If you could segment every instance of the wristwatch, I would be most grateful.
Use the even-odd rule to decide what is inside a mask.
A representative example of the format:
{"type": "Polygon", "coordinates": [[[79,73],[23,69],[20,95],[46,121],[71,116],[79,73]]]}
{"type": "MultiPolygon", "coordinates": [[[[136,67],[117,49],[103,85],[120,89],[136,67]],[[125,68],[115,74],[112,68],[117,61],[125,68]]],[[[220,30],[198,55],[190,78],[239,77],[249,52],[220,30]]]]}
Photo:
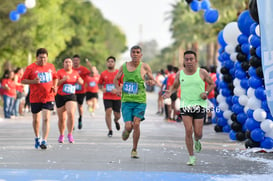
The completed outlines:
{"type": "Polygon", "coordinates": [[[208,95],[210,93],[207,91],[205,91],[206,95],[208,95]]]}

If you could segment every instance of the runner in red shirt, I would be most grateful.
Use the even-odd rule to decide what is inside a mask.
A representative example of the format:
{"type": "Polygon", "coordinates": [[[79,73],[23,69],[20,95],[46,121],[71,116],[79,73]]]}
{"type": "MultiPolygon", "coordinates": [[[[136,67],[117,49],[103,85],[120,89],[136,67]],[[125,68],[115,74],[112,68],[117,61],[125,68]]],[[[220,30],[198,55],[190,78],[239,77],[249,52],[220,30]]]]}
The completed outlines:
{"type": "Polygon", "coordinates": [[[26,69],[23,75],[21,83],[25,84],[29,84],[30,91],[30,95],[31,111],[33,115],[33,125],[35,136],[36,136],[35,141],[35,149],[41,147],[41,149],[47,149],[47,138],[49,133],[50,123],[49,118],[50,120],[50,111],[54,109],[54,97],[57,90],[57,79],[56,72],[55,68],[53,64],[47,62],[48,58],[48,51],[44,48],[39,48],[36,53],[36,57],[37,61],[29,65],[26,69]],[[40,126],[41,110],[43,117],[42,142],[40,142],[39,133],[40,126]]]}
{"type": "Polygon", "coordinates": [[[4,117],[8,119],[12,118],[13,111],[13,107],[16,96],[16,86],[14,81],[13,80],[14,76],[14,72],[9,70],[6,70],[4,73],[4,75],[1,81],[1,86],[2,90],[3,100],[4,117]]]}
{"type": "Polygon", "coordinates": [[[121,102],[121,97],[116,95],[115,90],[115,86],[113,81],[118,71],[115,67],[115,63],[116,61],[115,57],[111,56],[110,56],[106,59],[107,63],[107,69],[101,73],[100,78],[98,83],[100,87],[103,92],[103,96],[105,111],[105,119],[108,130],[108,137],[112,137],[113,133],[112,128],[112,123],[111,125],[112,119],[112,112],[114,112],[114,119],[115,125],[117,130],[120,130],[120,126],[119,122],[118,122],[121,116],[120,114],[121,102]]]}
{"type": "MultiPolygon", "coordinates": [[[[83,104],[85,96],[85,91],[86,93],[85,86],[77,84],[76,85],[76,94],[78,106],[79,117],[78,120],[78,129],[82,129],[82,122],[83,108],[83,104]]],[[[73,59],[73,70],[76,70],[84,81],[89,74],[90,74],[90,70],[89,70],[85,67],[81,65],[80,64],[80,56],[78,55],[74,55],[72,61],[73,59]]]]}
{"type": "Polygon", "coordinates": [[[93,66],[91,70],[92,70],[89,76],[87,76],[85,80],[86,90],[86,101],[88,106],[88,110],[90,111],[92,116],[94,116],[94,111],[95,111],[97,107],[98,96],[99,86],[98,88],[98,83],[100,76],[98,73],[98,72],[94,66],[93,66]]]}
{"type": "Polygon", "coordinates": [[[76,104],[76,93],[75,95],[76,89],[75,84],[77,83],[81,85],[83,84],[83,81],[78,72],[72,69],[72,59],[68,58],[66,58],[63,63],[64,67],[65,68],[61,69],[57,72],[58,82],[58,89],[57,94],[55,97],[55,99],[57,110],[59,121],[58,123],[60,134],[58,141],[59,143],[63,143],[64,141],[64,133],[66,125],[65,123],[67,118],[68,140],[70,143],[74,143],[74,140],[72,134],[74,126],[75,120],[75,114],[77,105],[76,104]]]}

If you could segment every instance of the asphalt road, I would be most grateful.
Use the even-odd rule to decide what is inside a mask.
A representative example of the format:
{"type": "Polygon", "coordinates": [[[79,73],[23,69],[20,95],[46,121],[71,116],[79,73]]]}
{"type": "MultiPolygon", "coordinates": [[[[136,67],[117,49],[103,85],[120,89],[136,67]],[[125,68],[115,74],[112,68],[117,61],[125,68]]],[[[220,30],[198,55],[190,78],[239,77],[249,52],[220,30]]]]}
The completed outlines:
{"type": "MultiPolygon", "coordinates": [[[[187,166],[188,155],[185,144],[183,123],[175,123],[165,122],[164,117],[155,114],[157,110],[156,97],[156,93],[148,93],[146,120],[141,123],[141,133],[138,150],[139,159],[130,159],[130,153],[132,146],[132,136],[126,141],[122,141],[121,136],[122,130],[116,131],[113,124],[113,129],[114,133],[112,138],[107,137],[107,132],[104,116],[104,109],[101,98],[99,101],[99,108],[93,118],[86,109],[83,119],[83,130],[76,129],[73,134],[76,143],[70,144],[66,139],[64,144],[59,144],[57,141],[59,135],[58,131],[56,114],[51,116],[51,128],[48,141],[48,150],[34,149],[34,137],[31,114],[27,113],[25,116],[12,120],[4,120],[0,121],[0,181],[9,180],[111,180],[230,180],[255,180],[263,178],[267,180],[273,179],[272,174],[273,165],[271,153],[255,153],[250,150],[246,150],[243,143],[229,140],[227,133],[217,133],[213,130],[214,125],[204,125],[204,135],[202,141],[202,151],[196,155],[198,163],[194,166],[187,166]]],[[[123,129],[123,119],[120,120],[123,129]]]]}

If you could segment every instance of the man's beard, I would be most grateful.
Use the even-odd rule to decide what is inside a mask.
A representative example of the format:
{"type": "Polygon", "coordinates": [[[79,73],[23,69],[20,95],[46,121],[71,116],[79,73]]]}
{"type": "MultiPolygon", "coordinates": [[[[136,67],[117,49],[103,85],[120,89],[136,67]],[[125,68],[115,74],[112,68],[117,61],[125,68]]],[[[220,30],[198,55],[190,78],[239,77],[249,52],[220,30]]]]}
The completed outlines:
{"type": "Polygon", "coordinates": [[[113,70],[115,68],[113,67],[108,67],[109,70],[113,70]]]}

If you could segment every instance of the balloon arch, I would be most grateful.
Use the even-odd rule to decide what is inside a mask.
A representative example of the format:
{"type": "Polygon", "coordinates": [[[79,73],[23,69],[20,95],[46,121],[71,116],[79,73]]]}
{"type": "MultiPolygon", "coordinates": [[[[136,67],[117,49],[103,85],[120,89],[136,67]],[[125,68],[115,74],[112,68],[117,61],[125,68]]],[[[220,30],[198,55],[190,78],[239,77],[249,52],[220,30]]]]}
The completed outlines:
{"type": "MultiPolygon", "coordinates": [[[[258,13],[258,7],[261,9],[273,4],[270,0],[250,0],[249,5],[249,9],[242,12],[239,16],[236,22],[230,22],[218,33],[218,41],[220,45],[218,61],[219,61],[218,74],[216,84],[220,94],[216,97],[217,105],[213,122],[216,124],[214,128],[216,132],[224,132],[229,133],[229,138],[232,140],[245,141],[246,148],[259,147],[263,149],[273,149],[273,119],[270,108],[269,98],[266,80],[271,78],[264,79],[264,71],[268,67],[265,67],[262,59],[261,37],[258,13]]],[[[203,8],[205,4],[210,7],[209,0],[186,0],[192,10],[196,12],[203,8]]],[[[273,19],[270,23],[266,22],[262,25],[268,29],[268,24],[272,24],[271,32],[262,32],[268,36],[272,34],[273,30],[273,19]]],[[[273,66],[273,61],[269,58],[273,57],[273,42],[272,43],[272,50],[267,57],[271,60],[270,66],[273,66]]],[[[263,10],[260,14],[266,14],[263,10]]],[[[266,52],[269,48],[263,48],[266,52]]],[[[259,18],[263,20],[268,18],[259,18]]],[[[272,18],[273,12],[271,16],[266,15],[272,18]]],[[[204,15],[205,22],[207,20],[204,15]]],[[[273,41],[273,35],[271,40],[273,41]]],[[[273,82],[272,80],[267,82],[273,82]]],[[[271,84],[271,89],[273,88],[271,84]]]]}

